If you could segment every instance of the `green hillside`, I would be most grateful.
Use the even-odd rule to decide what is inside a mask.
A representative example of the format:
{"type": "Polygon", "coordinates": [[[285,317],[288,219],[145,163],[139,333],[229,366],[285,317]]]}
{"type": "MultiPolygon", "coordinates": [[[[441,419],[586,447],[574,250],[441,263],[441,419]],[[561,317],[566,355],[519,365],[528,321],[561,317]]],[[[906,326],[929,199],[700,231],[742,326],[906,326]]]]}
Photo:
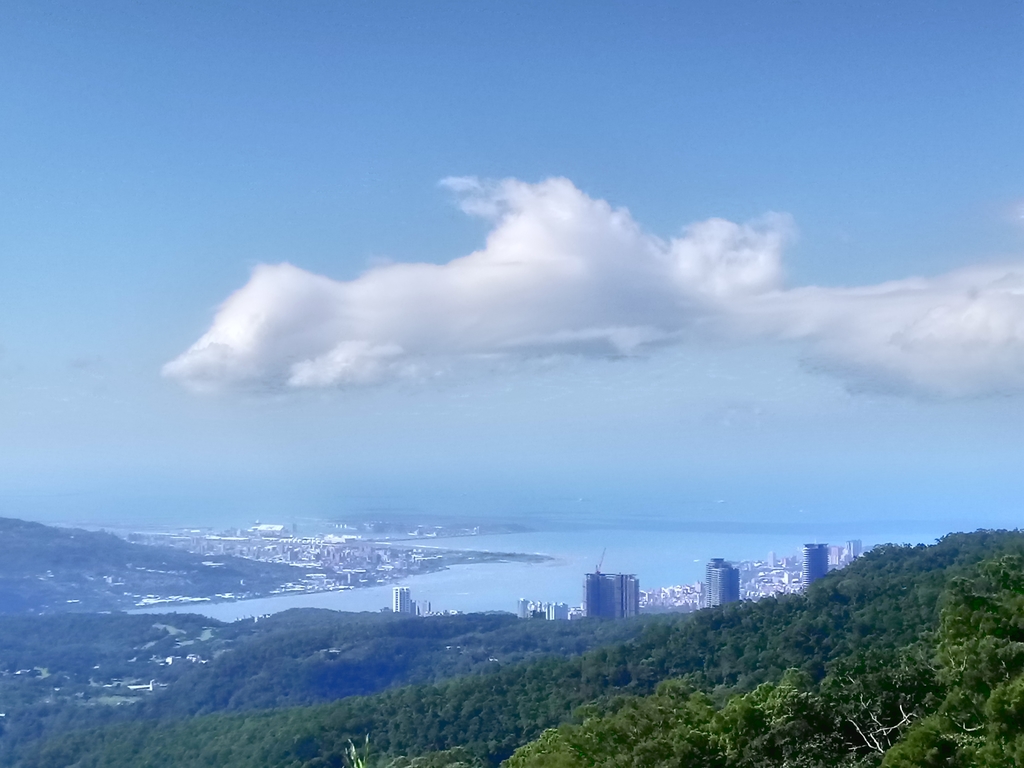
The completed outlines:
{"type": "MultiPolygon", "coordinates": [[[[853,737],[848,728],[824,728],[820,719],[874,714],[885,719],[907,707],[927,713],[953,689],[930,661],[944,604],[942,597],[953,578],[976,579],[978,562],[1008,554],[1024,555],[1024,536],[1016,531],[950,535],[932,547],[883,547],[815,584],[806,595],[731,605],[700,612],[688,620],[651,623],[637,639],[594,650],[574,658],[552,658],[501,666],[496,671],[433,685],[412,686],[323,705],[241,715],[212,715],[187,720],[137,723],[72,734],[51,741],[24,762],[26,766],[307,766],[343,765],[351,740],[359,744],[369,734],[372,761],[402,765],[419,756],[458,748],[462,760],[494,765],[553,726],[580,722],[541,740],[554,754],[551,765],[567,765],[559,739],[570,740],[592,725],[598,741],[617,730],[611,717],[637,723],[638,733],[659,717],[676,737],[673,744],[707,751],[685,734],[714,734],[717,727],[753,735],[728,747],[723,765],[840,765],[830,759],[875,759],[877,749],[842,751],[834,740],[815,746],[808,734],[821,733],[844,744],[853,737]],[[762,722],[778,724],[785,734],[762,730],[762,722]],[[786,752],[785,744],[802,744],[800,754],[786,752]]],[[[643,765],[612,750],[583,765],[643,765]]],[[[532,746],[514,758],[522,765],[547,765],[542,747],[532,746]]],[[[887,740],[899,738],[907,727],[924,728],[922,717],[918,716],[885,732],[887,740]]],[[[456,759],[451,754],[432,758],[438,764],[456,759]]],[[[629,748],[629,738],[609,736],[629,748]]],[[[989,705],[978,699],[975,710],[989,705]]]]}
{"type": "Polygon", "coordinates": [[[987,560],[951,582],[943,597],[939,628],[902,649],[883,646],[833,664],[821,684],[792,669],[777,683],[766,683],[717,707],[711,698],[682,681],[663,683],[652,697],[625,697],[584,717],[583,722],[549,730],[506,762],[506,768],[609,768],[630,765],[658,768],[683,765],[729,768],[771,768],[775,766],[881,766],[885,768],[999,768],[1024,765],[1024,557],[1008,555],[987,560]]]}
{"type": "Polygon", "coordinates": [[[255,621],[226,624],[193,614],[137,615],[64,614],[6,617],[0,629],[0,764],[11,765],[34,742],[58,734],[117,722],[177,718],[220,711],[237,711],[332,701],[349,696],[375,693],[395,686],[439,681],[461,675],[477,674],[537,656],[578,654],[593,647],[635,637],[652,618],[626,622],[566,622],[520,621],[510,614],[473,614],[416,619],[387,613],[350,613],[298,608],[255,621]],[[153,681],[153,691],[133,687],[153,681]]]}
{"type": "Polygon", "coordinates": [[[55,527],[9,518],[0,518],[0,614],[32,614],[77,611],[125,610],[134,607],[139,598],[147,595],[205,597],[231,592],[238,596],[263,594],[295,578],[295,570],[286,565],[265,563],[229,557],[217,557],[218,567],[204,566],[205,557],[167,548],[131,544],[109,533],[55,527]]]}

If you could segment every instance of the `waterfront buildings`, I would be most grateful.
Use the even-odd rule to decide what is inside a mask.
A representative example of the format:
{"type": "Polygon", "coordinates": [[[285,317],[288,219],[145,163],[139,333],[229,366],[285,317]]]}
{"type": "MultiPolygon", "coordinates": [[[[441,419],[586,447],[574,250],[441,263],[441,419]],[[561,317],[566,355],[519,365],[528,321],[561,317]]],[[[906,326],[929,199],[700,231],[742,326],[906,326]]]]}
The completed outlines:
{"type": "Polygon", "coordinates": [[[815,581],[825,576],[829,569],[829,548],[827,544],[804,544],[803,551],[802,584],[805,588],[815,581]]]}
{"type": "Polygon", "coordinates": [[[682,612],[690,612],[698,610],[703,607],[704,599],[704,585],[701,581],[695,583],[656,588],[649,590],[640,590],[640,606],[642,611],[655,612],[667,611],[682,612]]]}
{"type": "Polygon", "coordinates": [[[570,608],[566,603],[552,603],[532,601],[525,598],[521,598],[518,603],[517,614],[519,618],[533,618],[549,620],[569,620],[570,608]]]}
{"type": "Polygon", "coordinates": [[[532,602],[526,598],[520,598],[518,602],[517,611],[517,615],[519,619],[532,618],[532,602]]]}
{"type": "Polygon", "coordinates": [[[639,612],[640,596],[639,581],[635,574],[604,574],[596,572],[585,575],[584,588],[584,616],[591,617],[622,618],[636,616],[639,612]]]}
{"type": "Polygon", "coordinates": [[[413,614],[413,604],[411,598],[410,590],[408,587],[394,586],[392,592],[392,609],[393,613],[408,614],[413,614]]]}
{"type": "Polygon", "coordinates": [[[569,620],[569,606],[563,602],[559,603],[549,603],[546,607],[546,620],[569,620]]]}
{"type": "Polygon", "coordinates": [[[830,570],[840,567],[844,558],[845,550],[844,546],[832,545],[828,547],[828,565],[830,570]]]}
{"type": "MultiPolygon", "coordinates": [[[[238,557],[262,562],[287,564],[295,567],[294,577],[270,594],[338,590],[406,581],[407,577],[437,571],[454,564],[490,562],[524,558],[532,562],[541,556],[453,550],[363,539],[347,534],[317,534],[301,537],[288,532],[285,526],[265,524],[247,529],[212,533],[191,529],[175,532],[130,532],[125,537],[132,543],[171,547],[202,555],[215,567],[222,556],[238,557]]],[[[449,530],[453,536],[472,535],[477,529],[432,529],[438,536],[449,530]]],[[[256,596],[242,591],[230,597],[256,596]]]]}
{"type": "Polygon", "coordinates": [[[712,607],[740,600],[740,577],[739,570],[721,558],[714,558],[706,565],[706,607],[712,607]]]}

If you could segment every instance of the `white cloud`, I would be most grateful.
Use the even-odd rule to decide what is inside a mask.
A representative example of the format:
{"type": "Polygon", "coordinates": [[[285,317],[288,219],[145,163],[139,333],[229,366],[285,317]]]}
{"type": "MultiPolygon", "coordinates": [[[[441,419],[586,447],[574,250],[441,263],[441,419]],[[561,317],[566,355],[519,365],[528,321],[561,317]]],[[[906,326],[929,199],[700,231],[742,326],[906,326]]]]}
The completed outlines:
{"type": "Polygon", "coordinates": [[[770,293],[733,309],[736,318],[749,330],[776,337],[807,340],[815,357],[857,386],[881,390],[908,391],[950,397],[1024,392],[1024,265],[1000,267],[975,267],[928,279],[914,278],[864,287],[844,289],[808,287],[770,293]]]}
{"type": "Polygon", "coordinates": [[[665,240],[643,231],[628,212],[587,196],[563,178],[530,185],[513,179],[489,185],[469,177],[442,182],[458,196],[464,212],[494,221],[484,249],[444,264],[400,263],[377,266],[352,281],[336,281],[287,264],[258,266],[248,283],[223,303],[210,329],[192,347],[164,367],[164,373],[196,389],[248,386],[297,388],[365,384],[392,378],[427,375],[466,359],[550,354],[631,355],[653,344],[682,343],[695,335],[731,333],[773,339],[799,339],[839,374],[861,384],[955,396],[1024,390],[1024,269],[974,269],[931,279],[914,279],[861,288],[782,288],[782,250],[795,232],[788,217],[775,213],[743,225],[716,218],[688,226],[679,237],[665,240]]]}

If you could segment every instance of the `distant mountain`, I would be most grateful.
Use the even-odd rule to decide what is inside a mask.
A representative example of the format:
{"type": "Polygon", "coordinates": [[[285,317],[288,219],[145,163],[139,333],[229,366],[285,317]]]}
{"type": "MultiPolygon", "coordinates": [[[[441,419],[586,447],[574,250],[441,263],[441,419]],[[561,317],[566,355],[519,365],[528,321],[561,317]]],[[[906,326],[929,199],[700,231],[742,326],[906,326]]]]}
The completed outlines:
{"type": "Polygon", "coordinates": [[[208,558],[175,550],[129,543],[109,533],[55,527],[9,518],[0,518],[0,614],[17,614],[121,610],[134,607],[141,598],[151,596],[211,597],[228,593],[238,596],[253,596],[263,594],[295,578],[295,570],[288,566],[218,556],[214,566],[208,558]]]}

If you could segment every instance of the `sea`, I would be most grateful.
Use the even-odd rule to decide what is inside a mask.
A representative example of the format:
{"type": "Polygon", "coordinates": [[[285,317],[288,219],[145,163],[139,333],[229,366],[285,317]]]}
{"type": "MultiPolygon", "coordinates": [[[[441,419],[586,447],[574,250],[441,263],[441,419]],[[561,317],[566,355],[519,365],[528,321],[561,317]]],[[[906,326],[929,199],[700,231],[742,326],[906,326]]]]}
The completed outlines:
{"type": "Polygon", "coordinates": [[[294,608],[318,608],[342,611],[379,611],[390,605],[392,585],[409,586],[412,599],[436,612],[445,610],[462,612],[515,611],[519,598],[580,605],[584,574],[600,567],[603,573],[636,573],[642,589],[691,583],[701,580],[707,560],[716,556],[732,560],[766,560],[772,551],[779,558],[798,554],[803,543],[843,544],[850,539],[861,539],[865,548],[884,543],[930,544],[949,531],[938,524],[877,522],[839,527],[818,526],[813,530],[806,525],[738,524],[721,523],[564,529],[431,539],[416,545],[452,549],[543,554],[551,559],[536,563],[513,561],[458,565],[432,573],[408,577],[388,585],[327,592],[293,594],[238,601],[158,606],[138,610],[143,613],[189,612],[202,614],[223,621],[249,619],[294,608]]]}

